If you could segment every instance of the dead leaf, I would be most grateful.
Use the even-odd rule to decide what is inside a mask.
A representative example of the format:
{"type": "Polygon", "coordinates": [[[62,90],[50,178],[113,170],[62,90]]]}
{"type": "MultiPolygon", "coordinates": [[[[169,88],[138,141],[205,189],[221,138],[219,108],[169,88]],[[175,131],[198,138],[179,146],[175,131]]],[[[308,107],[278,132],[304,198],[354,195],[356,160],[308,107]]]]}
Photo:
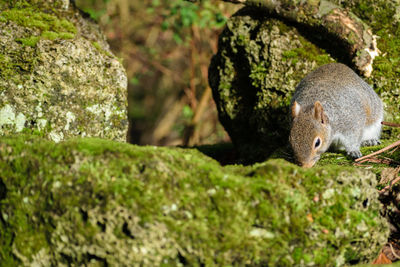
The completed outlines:
{"type": "Polygon", "coordinates": [[[400,252],[399,247],[397,244],[398,241],[397,241],[391,240],[393,241],[390,241],[383,247],[382,252],[390,261],[395,262],[399,260],[400,258],[399,256],[400,252]]]}
{"type": "Polygon", "coordinates": [[[382,252],[381,252],[377,258],[378,259],[376,259],[371,263],[374,264],[391,264],[392,262],[392,261],[388,259],[386,255],[382,252]]]}

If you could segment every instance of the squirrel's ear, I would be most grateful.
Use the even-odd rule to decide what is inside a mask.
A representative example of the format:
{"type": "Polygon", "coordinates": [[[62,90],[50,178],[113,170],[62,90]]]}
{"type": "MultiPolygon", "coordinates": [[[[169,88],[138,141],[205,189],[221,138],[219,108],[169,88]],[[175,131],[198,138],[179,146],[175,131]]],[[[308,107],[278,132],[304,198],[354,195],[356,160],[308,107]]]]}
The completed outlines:
{"type": "Polygon", "coordinates": [[[324,112],[322,105],[319,101],[316,101],[314,104],[314,115],[315,119],[319,121],[323,124],[327,122],[327,117],[324,112]]]}
{"type": "Polygon", "coordinates": [[[296,102],[298,101],[294,101],[294,102],[292,106],[292,118],[293,118],[297,117],[301,109],[301,106],[296,102]]]}

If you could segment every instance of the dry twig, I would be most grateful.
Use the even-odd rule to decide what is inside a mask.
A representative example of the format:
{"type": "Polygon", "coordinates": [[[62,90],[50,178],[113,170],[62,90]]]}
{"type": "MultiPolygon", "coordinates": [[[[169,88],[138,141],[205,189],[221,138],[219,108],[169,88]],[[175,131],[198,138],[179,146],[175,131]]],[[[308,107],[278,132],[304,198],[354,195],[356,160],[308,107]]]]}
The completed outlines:
{"type": "Polygon", "coordinates": [[[395,252],[393,247],[391,243],[389,243],[391,250],[392,254],[398,259],[400,259],[400,255],[399,257],[395,252]]]}
{"type": "Polygon", "coordinates": [[[358,162],[359,163],[369,162],[370,163],[387,164],[387,165],[392,164],[400,164],[400,163],[390,158],[384,157],[382,158],[373,157],[369,158],[366,158],[358,162]]]}
{"type": "Polygon", "coordinates": [[[355,162],[359,162],[364,160],[365,159],[370,158],[374,156],[382,153],[396,147],[400,146],[400,140],[398,140],[390,145],[377,151],[372,153],[359,158],[355,160],[355,162]]]}
{"type": "Polygon", "coordinates": [[[388,191],[386,190],[388,190],[395,184],[399,181],[400,181],[400,176],[398,177],[394,180],[390,182],[390,184],[386,186],[382,189],[378,192],[381,193],[388,191]]]}
{"type": "Polygon", "coordinates": [[[389,122],[383,121],[382,120],[381,124],[386,126],[395,127],[400,127],[400,124],[396,123],[389,122]]]}

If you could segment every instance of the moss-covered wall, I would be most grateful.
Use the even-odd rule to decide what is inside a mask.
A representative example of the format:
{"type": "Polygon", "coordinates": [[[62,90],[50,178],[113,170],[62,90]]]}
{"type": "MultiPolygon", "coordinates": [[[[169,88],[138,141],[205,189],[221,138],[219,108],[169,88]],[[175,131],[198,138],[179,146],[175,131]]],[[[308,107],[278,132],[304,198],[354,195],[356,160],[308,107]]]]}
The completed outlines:
{"type": "Polygon", "coordinates": [[[149,266],[205,265],[270,266],[315,265],[328,266],[371,261],[386,241],[388,233],[387,223],[379,216],[380,205],[377,196],[375,175],[365,170],[330,165],[306,170],[281,160],[274,160],[248,167],[237,165],[222,167],[215,161],[192,149],[143,147],[97,139],[76,139],[57,144],[34,136],[0,137],[0,262],[5,266],[27,265],[48,266],[96,264],[102,266],[144,265],[149,266]]]}

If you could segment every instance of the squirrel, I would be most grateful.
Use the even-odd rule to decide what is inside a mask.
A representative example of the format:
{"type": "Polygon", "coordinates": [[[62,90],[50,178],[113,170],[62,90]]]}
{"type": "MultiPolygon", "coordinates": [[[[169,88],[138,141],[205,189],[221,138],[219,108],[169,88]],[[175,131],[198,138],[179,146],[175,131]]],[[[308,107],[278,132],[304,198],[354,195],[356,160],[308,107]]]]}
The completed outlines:
{"type": "Polygon", "coordinates": [[[291,101],[291,109],[292,121],[289,140],[296,160],[299,165],[307,168],[313,166],[319,159],[322,153],[329,149],[340,150],[344,148],[348,156],[354,159],[361,157],[360,146],[371,146],[380,144],[381,121],[383,120],[383,108],[382,101],[372,88],[351,69],[342,63],[331,63],[322,66],[308,74],[297,86],[291,101]]]}

